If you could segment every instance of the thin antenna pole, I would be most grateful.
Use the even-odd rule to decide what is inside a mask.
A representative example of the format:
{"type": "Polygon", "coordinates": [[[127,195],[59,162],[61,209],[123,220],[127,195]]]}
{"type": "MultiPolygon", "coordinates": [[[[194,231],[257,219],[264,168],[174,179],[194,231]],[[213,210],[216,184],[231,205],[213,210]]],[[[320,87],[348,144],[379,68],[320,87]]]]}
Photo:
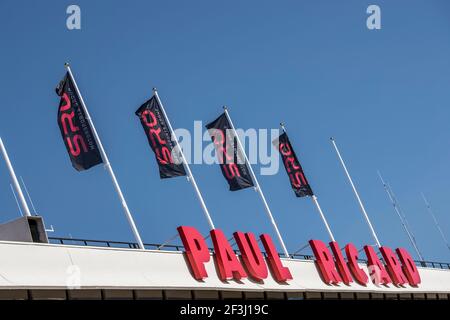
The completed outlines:
{"type": "Polygon", "coordinates": [[[23,217],[23,213],[21,209],[20,205],[17,198],[13,187],[11,183],[10,186],[10,187],[15,200],[17,206],[22,217],[23,217]]]}
{"type": "Polygon", "coordinates": [[[368,225],[377,246],[381,248],[381,245],[367,213],[359,195],[351,177],[343,159],[336,144],[334,139],[330,138],[331,141],[337,154],[343,168],[345,172],[353,190],[356,197],[362,213],[368,225]]]}
{"type": "Polygon", "coordinates": [[[37,215],[37,211],[36,210],[33,202],[31,197],[29,193],[26,185],[22,177],[23,176],[19,176],[20,179],[27,195],[28,199],[29,200],[33,210],[34,214],[37,215]]]}
{"type": "Polygon", "coordinates": [[[421,194],[427,208],[427,210],[432,217],[437,228],[443,240],[447,246],[450,251],[450,245],[444,233],[441,228],[435,215],[434,214],[433,209],[432,211],[431,206],[427,200],[423,192],[421,194]]]}
{"type": "Polygon", "coordinates": [[[284,253],[287,258],[289,258],[289,254],[283,240],[272,214],[258,181],[246,154],[245,149],[244,149],[240,140],[237,134],[233,123],[230,117],[226,106],[224,106],[224,111],[227,118],[231,125],[233,132],[237,139],[238,145],[244,156],[245,160],[248,164],[251,174],[256,185],[256,190],[257,190],[264,205],[265,209],[281,245],[284,253]]]}
{"type": "Polygon", "coordinates": [[[215,227],[209,212],[207,208],[202,195],[198,187],[195,179],[190,169],[190,167],[187,161],[180,145],[179,144],[178,139],[174,132],[169,119],[166,113],[163,105],[160,99],[156,88],[153,89],[154,94],[160,106],[169,127],[170,133],[171,131],[172,138],[175,142],[178,150],[182,158],[183,163],[188,175],[188,179],[191,183],[195,191],[209,225],[212,230],[216,228],[215,227]]]}
{"type": "Polygon", "coordinates": [[[424,259],[418,247],[414,237],[412,233],[409,229],[404,218],[404,217],[400,211],[398,203],[394,197],[394,196],[391,190],[385,182],[380,172],[378,171],[378,175],[389,198],[393,206],[395,211],[397,214],[406,233],[418,256],[420,260],[420,261],[424,261],[424,259]]]}
{"type": "Polygon", "coordinates": [[[26,216],[31,216],[31,214],[29,208],[22,191],[11,163],[7,152],[1,137],[0,138],[0,148],[6,163],[8,169],[15,189],[21,204],[26,216]]]}
{"type": "Polygon", "coordinates": [[[405,224],[408,229],[409,229],[413,240],[416,244],[417,246],[417,242],[413,232],[411,231],[411,227],[407,218],[400,206],[399,202],[389,183],[387,183],[387,187],[392,196],[392,197],[397,204],[399,211],[401,214],[403,218],[405,224]]]}
{"type": "MultiPolygon", "coordinates": [[[[398,205],[399,210],[402,215],[404,221],[406,226],[407,226],[410,231],[411,229],[411,228],[409,224],[408,220],[406,216],[400,207],[399,203],[396,196],[391,187],[389,183],[386,183],[387,187],[389,190],[394,200],[398,205]]],[[[413,239],[417,244],[417,241],[416,241],[413,233],[411,231],[411,234],[413,238],[413,239]]]]}
{"type": "Polygon", "coordinates": [[[409,230],[413,240],[416,244],[417,247],[417,242],[414,234],[411,230],[411,226],[410,226],[407,218],[400,206],[399,202],[389,183],[387,183],[387,187],[389,190],[392,196],[392,197],[397,204],[398,209],[402,216],[405,224],[408,229],[409,230]]]}
{"type": "MultiPolygon", "coordinates": [[[[314,193],[311,197],[312,201],[314,204],[325,226],[331,240],[331,241],[335,242],[335,239],[330,227],[324,214],[321,208],[316,195],[314,193]]],[[[281,128],[284,133],[287,133],[286,129],[283,123],[280,123],[281,128]]]]}
{"type": "Polygon", "coordinates": [[[140,249],[145,249],[145,248],[138,231],[133,218],[127,204],[115,175],[103,146],[94,125],[79,89],[73,75],[70,67],[68,63],[65,63],[65,66],[73,82],[76,91],[79,97],[80,97],[81,105],[86,115],[86,119],[91,127],[95,140],[99,148],[104,165],[108,172],[111,178],[116,191],[118,195],[123,209],[126,217],[136,240],[140,249]]]}

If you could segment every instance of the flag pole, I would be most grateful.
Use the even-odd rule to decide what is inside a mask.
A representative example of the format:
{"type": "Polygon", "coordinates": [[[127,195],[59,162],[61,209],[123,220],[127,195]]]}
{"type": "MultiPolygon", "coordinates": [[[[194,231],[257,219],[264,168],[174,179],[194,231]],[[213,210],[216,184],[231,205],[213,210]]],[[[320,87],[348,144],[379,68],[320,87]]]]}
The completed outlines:
{"type": "Polygon", "coordinates": [[[397,202],[392,192],[385,182],[380,172],[379,171],[377,172],[385,190],[394,208],[394,209],[398,216],[404,229],[420,260],[420,261],[424,261],[424,259],[418,247],[414,237],[412,233],[409,229],[406,223],[406,221],[403,217],[401,213],[397,202]]]}
{"type": "Polygon", "coordinates": [[[160,106],[169,127],[172,137],[176,144],[177,148],[180,153],[185,168],[188,174],[188,179],[191,183],[196,193],[198,199],[200,203],[211,230],[215,229],[215,227],[209,212],[207,208],[202,195],[198,187],[195,179],[190,169],[190,167],[187,161],[180,145],[179,144],[178,139],[174,132],[169,119],[166,113],[163,105],[160,99],[156,88],[153,89],[154,94],[160,106]]]}
{"type": "MultiPolygon", "coordinates": [[[[311,197],[312,201],[316,207],[319,214],[325,226],[330,238],[332,242],[335,242],[335,239],[330,227],[324,214],[321,208],[316,195],[314,193],[311,197]]],[[[286,129],[283,123],[280,123],[281,128],[284,133],[287,133],[286,129]]]]}
{"type": "Polygon", "coordinates": [[[381,248],[381,245],[367,213],[359,195],[351,177],[342,157],[336,144],[334,138],[331,137],[330,139],[338,156],[338,157],[345,172],[353,190],[359,204],[361,211],[363,214],[371,232],[377,246],[381,248]]]}
{"type": "Polygon", "coordinates": [[[107,170],[111,178],[116,191],[118,195],[123,209],[126,217],[136,240],[140,249],[144,250],[145,248],[140,235],[138,231],[133,218],[127,204],[113,170],[102,144],[89,113],[79,89],[73,75],[70,67],[68,63],[65,63],[65,66],[73,82],[76,91],[79,97],[80,97],[81,105],[86,115],[86,119],[91,127],[96,143],[97,142],[102,159],[104,163],[104,166],[107,170]]]}
{"type": "Polygon", "coordinates": [[[22,207],[24,211],[26,216],[31,216],[31,214],[27,203],[24,196],[21,188],[18,181],[12,165],[2,139],[0,138],[0,148],[11,177],[13,184],[14,187],[18,196],[22,207]]]}
{"type": "Polygon", "coordinates": [[[225,105],[223,108],[227,118],[230,123],[237,140],[238,145],[244,156],[246,162],[248,163],[251,174],[256,185],[256,190],[257,190],[264,205],[267,214],[271,222],[277,236],[282,247],[284,253],[287,258],[289,258],[289,254],[283,240],[272,214],[258,181],[246,154],[246,153],[237,134],[233,123],[229,115],[228,110],[225,105]]]}
{"type": "Polygon", "coordinates": [[[320,206],[318,201],[316,195],[312,195],[311,198],[313,201],[324,223],[330,237],[333,242],[335,242],[335,239],[333,234],[323,213],[320,206]]]}
{"type": "Polygon", "coordinates": [[[450,251],[450,245],[446,237],[439,224],[435,215],[434,214],[432,208],[431,210],[431,206],[427,200],[423,192],[421,194],[427,208],[427,210],[432,217],[435,224],[441,236],[450,251]]]}

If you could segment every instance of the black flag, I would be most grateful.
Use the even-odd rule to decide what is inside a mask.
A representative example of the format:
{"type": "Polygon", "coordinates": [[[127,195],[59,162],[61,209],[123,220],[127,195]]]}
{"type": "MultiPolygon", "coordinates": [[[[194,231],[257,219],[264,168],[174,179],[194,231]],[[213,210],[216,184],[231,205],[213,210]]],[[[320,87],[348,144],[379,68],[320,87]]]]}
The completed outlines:
{"type": "Polygon", "coordinates": [[[287,173],[290,179],[292,189],[293,189],[297,197],[313,196],[313,192],[304,174],[303,170],[293,149],[286,132],[283,132],[278,138],[273,141],[274,146],[278,149],[280,153],[287,173]]]}
{"type": "Polygon", "coordinates": [[[160,178],[168,178],[180,176],[185,176],[186,174],[183,164],[178,152],[173,152],[176,146],[175,142],[171,138],[172,136],[168,124],[161,107],[155,95],[153,97],[142,105],[135,113],[139,117],[151,148],[154,152],[159,168],[160,178]]]}
{"type": "Polygon", "coordinates": [[[230,191],[234,191],[254,186],[246,161],[238,147],[236,138],[231,126],[225,113],[224,113],[214,121],[206,125],[208,131],[215,146],[219,162],[222,172],[230,187],[230,191]]]}
{"type": "Polygon", "coordinates": [[[70,157],[73,167],[78,171],[83,171],[103,162],[101,155],[90,126],[86,118],[86,115],[82,107],[80,98],[77,93],[72,79],[68,71],[65,76],[56,89],[56,92],[61,98],[58,110],[58,124],[60,128],[61,134],[70,157]]]}

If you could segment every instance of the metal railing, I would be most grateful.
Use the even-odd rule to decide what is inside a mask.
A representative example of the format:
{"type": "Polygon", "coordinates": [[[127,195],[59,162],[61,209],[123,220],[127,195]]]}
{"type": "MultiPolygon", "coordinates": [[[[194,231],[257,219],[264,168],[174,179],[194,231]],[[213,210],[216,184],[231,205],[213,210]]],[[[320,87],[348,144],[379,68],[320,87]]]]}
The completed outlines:
{"type": "MultiPolygon", "coordinates": [[[[138,244],[134,242],[114,241],[99,240],[85,239],[74,238],[54,237],[48,237],[50,243],[68,245],[75,245],[90,246],[105,247],[122,248],[139,249],[138,244]]],[[[183,249],[183,245],[170,245],[168,244],[163,246],[166,249],[177,251],[181,251],[183,249]]],[[[152,250],[160,250],[161,244],[154,244],[144,243],[145,249],[152,250]]]]}
{"type": "MultiPolygon", "coordinates": [[[[138,244],[134,242],[115,241],[97,240],[73,238],[55,237],[49,237],[49,242],[54,244],[71,245],[91,246],[102,247],[122,248],[137,249],[139,248],[138,244]]],[[[163,249],[161,244],[148,243],[144,243],[145,249],[152,250],[179,251],[184,251],[184,245],[178,245],[164,244],[163,249]]],[[[416,266],[439,269],[450,269],[450,263],[427,261],[415,261],[416,266]]],[[[290,254],[290,257],[294,259],[309,260],[314,260],[314,255],[296,254],[290,254]]],[[[367,263],[367,260],[359,259],[358,261],[362,263],[367,263]]],[[[279,253],[279,257],[284,257],[285,254],[279,253]]],[[[213,248],[208,248],[210,252],[214,252],[213,248]]],[[[239,250],[234,250],[235,254],[239,254],[239,250]]],[[[265,252],[262,253],[266,256],[265,252]]]]}
{"type": "Polygon", "coordinates": [[[415,261],[416,265],[422,267],[430,268],[443,269],[450,269],[450,263],[437,262],[429,261],[415,261]]]}

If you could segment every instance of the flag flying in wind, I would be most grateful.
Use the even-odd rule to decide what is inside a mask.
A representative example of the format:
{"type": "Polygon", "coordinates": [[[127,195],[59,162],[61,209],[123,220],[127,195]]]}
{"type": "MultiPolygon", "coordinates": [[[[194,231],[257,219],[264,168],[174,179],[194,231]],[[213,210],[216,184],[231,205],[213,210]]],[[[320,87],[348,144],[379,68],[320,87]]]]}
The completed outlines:
{"type": "Polygon", "coordinates": [[[181,176],[185,176],[186,174],[179,152],[175,152],[176,144],[172,139],[172,135],[167,120],[155,95],[145,103],[134,113],[139,117],[151,148],[154,152],[159,167],[160,179],[181,176]]]}
{"type": "Polygon", "coordinates": [[[56,92],[61,98],[58,110],[58,123],[65,145],[70,157],[73,167],[78,171],[83,171],[103,162],[101,155],[90,126],[86,118],[86,115],[82,107],[80,98],[77,93],[72,79],[68,71],[63,79],[56,88],[56,92]]]}
{"type": "Polygon", "coordinates": [[[313,192],[304,174],[303,170],[293,149],[286,132],[283,132],[278,138],[273,141],[275,147],[280,153],[287,173],[290,179],[292,189],[293,189],[297,197],[313,196],[313,192]]]}
{"type": "Polygon", "coordinates": [[[206,125],[208,131],[215,146],[217,155],[222,172],[230,187],[230,191],[234,191],[254,186],[250,173],[250,172],[244,157],[239,149],[234,132],[225,113],[224,113],[212,122],[206,125]]]}

